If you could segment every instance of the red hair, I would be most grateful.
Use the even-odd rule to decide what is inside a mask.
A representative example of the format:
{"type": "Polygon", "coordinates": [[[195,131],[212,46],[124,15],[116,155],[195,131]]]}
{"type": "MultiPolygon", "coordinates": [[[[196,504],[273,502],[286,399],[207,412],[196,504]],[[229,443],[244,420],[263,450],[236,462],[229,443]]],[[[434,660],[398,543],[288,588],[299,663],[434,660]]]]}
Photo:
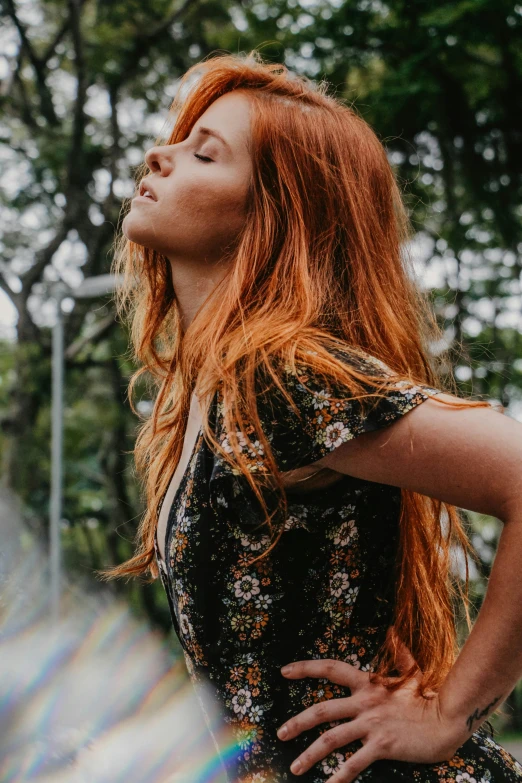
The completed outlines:
{"type": "MultiPolygon", "coordinates": [[[[252,476],[235,442],[233,458],[223,451],[208,423],[209,406],[216,389],[221,390],[227,432],[244,431],[246,420],[262,438],[270,479],[281,491],[281,506],[286,517],[286,499],[270,445],[263,435],[257,410],[255,378],[259,369],[280,388],[278,367],[300,361],[357,396],[370,379],[335,358],[326,348],[332,344],[365,351],[383,361],[399,377],[443,389],[440,373],[433,365],[428,348],[442,337],[426,295],[417,287],[404,247],[410,232],[406,211],[384,147],[368,124],[349,106],[327,94],[327,87],[291,73],[281,64],[266,63],[254,49],[248,56],[219,54],[189,68],[171,108],[175,121],[170,136],[157,144],[174,144],[185,139],[196,121],[217,97],[234,90],[243,89],[251,100],[253,174],[248,197],[248,213],[243,230],[227,250],[228,270],[183,335],[168,259],[157,252],[122,238],[116,250],[115,272],[124,272],[126,284],[118,296],[119,313],[131,317],[134,354],[142,365],[131,381],[131,390],[140,374],[147,373],[158,390],[152,415],[142,423],[135,450],[136,463],[146,488],[146,510],[138,528],[136,554],[124,563],[100,573],[106,578],[142,575],[159,576],[153,547],[158,507],[180,457],[191,396],[197,380],[205,437],[223,458],[239,467],[263,506],[272,541],[262,558],[276,545],[284,527],[272,525],[260,488],[264,475],[252,476]]],[[[458,578],[451,579],[451,555],[455,544],[474,554],[456,507],[401,489],[400,544],[397,567],[395,634],[409,649],[423,674],[422,690],[439,687],[458,654],[453,603],[456,597],[468,599],[468,556],[464,595],[458,578]]],[[[395,669],[395,639],[389,634],[380,652],[375,678],[395,669]]],[[[486,406],[485,401],[460,400],[449,404],[486,406]]],[[[382,393],[386,384],[374,377],[375,395],[382,393]]],[[[145,164],[137,171],[137,183],[149,172],[145,164]]],[[[412,668],[395,687],[415,674],[412,668]]]]}

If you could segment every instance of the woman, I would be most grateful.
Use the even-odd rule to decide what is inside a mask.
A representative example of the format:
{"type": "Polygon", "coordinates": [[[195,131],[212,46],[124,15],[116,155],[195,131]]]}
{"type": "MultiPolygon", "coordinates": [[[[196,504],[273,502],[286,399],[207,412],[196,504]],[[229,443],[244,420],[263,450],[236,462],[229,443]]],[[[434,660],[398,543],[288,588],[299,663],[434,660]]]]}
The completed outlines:
{"type": "Polygon", "coordinates": [[[522,781],[522,766],[490,737],[484,722],[511,692],[522,672],[522,627],[518,610],[522,589],[517,560],[522,547],[521,425],[503,416],[486,402],[463,400],[445,391],[426,349],[440,335],[426,299],[415,286],[401,249],[408,234],[404,208],[382,144],[359,115],[318,87],[253,53],[248,56],[218,55],[189,69],[172,108],[175,124],[166,141],[147,151],[139,192],[124,220],[121,259],[127,279],[120,305],[131,309],[133,343],[143,371],[151,375],[159,388],[152,415],[142,424],[135,456],[146,483],[147,511],[139,527],[136,556],[105,573],[106,577],[160,573],[190,675],[197,687],[210,688],[237,746],[232,758],[221,748],[230,781],[346,781],[522,781]],[[469,548],[456,506],[499,517],[505,524],[483,608],[460,654],[456,642],[450,556],[456,543],[469,548]]]}

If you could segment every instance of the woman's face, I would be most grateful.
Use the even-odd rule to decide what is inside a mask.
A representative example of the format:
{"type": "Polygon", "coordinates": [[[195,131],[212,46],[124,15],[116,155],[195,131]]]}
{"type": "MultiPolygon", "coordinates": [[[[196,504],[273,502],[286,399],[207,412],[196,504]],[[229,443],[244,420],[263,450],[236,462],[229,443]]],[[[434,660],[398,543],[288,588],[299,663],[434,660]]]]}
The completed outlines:
{"type": "Polygon", "coordinates": [[[153,147],[145,154],[145,161],[151,172],[143,180],[144,187],[149,187],[154,199],[134,198],[131,207],[122,224],[123,233],[131,241],[155,250],[167,257],[173,265],[207,266],[219,260],[228,243],[235,238],[244,225],[247,194],[252,171],[252,164],[248,146],[250,138],[250,102],[245,92],[236,90],[219,97],[207,109],[196,122],[187,138],[175,144],[153,147]],[[224,138],[224,142],[202,129],[213,130],[224,138]]]}

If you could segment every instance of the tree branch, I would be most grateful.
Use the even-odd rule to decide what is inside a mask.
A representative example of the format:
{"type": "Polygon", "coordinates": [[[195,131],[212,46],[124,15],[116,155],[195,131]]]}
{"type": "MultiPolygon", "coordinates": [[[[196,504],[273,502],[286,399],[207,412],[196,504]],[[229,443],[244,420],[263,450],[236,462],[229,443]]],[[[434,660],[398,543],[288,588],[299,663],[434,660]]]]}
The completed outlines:
{"type": "Polygon", "coordinates": [[[79,338],[66,348],[64,355],[66,359],[72,361],[79,355],[84,348],[90,344],[94,345],[102,339],[111,329],[116,323],[114,315],[115,314],[111,313],[96,323],[84,336],[79,338]]]}
{"type": "Polygon", "coordinates": [[[25,85],[20,72],[23,58],[22,51],[20,50],[17,57],[17,64],[13,72],[12,82],[18,84],[21,100],[21,114],[24,122],[28,128],[34,131],[39,130],[38,126],[35,119],[33,110],[30,104],[25,85]]]}
{"type": "Polygon", "coordinates": [[[24,26],[19,19],[17,15],[14,0],[4,0],[8,13],[12,20],[19,34],[22,47],[26,54],[35,72],[42,114],[48,122],[50,126],[55,127],[60,124],[55,112],[50,92],[45,80],[46,70],[45,64],[35,53],[28,37],[24,26]]]}
{"type": "MultiPolygon", "coordinates": [[[[186,0],[183,4],[159,24],[149,30],[139,33],[134,40],[133,48],[127,54],[126,61],[123,62],[121,71],[123,75],[118,85],[121,86],[131,78],[136,73],[140,59],[147,54],[152,45],[159,39],[164,31],[170,26],[181,18],[184,13],[192,6],[196,6],[199,0],[186,0]]],[[[185,63],[180,62],[180,68],[184,69],[185,63]]]]}
{"type": "Polygon", "coordinates": [[[135,40],[146,39],[154,39],[166,30],[181,17],[191,5],[197,4],[197,0],[185,0],[185,2],[177,9],[171,12],[170,16],[163,20],[157,25],[146,32],[140,33],[135,40]]]}
{"type": "Polygon", "coordinates": [[[59,227],[55,236],[46,247],[40,250],[36,255],[36,263],[21,277],[22,283],[22,299],[26,301],[35,282],[38,282],[45,268],[51,261],[53,256],[67,236],[70,226],[67,216],[64,216],[62,223],[59,227]]]}
{"type": "Polygon", "coordinates": [[[68,202],[73,189],[85,187],[85,167],[81,165],[82,153],[86,120],[84,109],[87,91],[87,82],[83,43],[80,20],[81,14],[81,0],[69,0],[69,7],[72,39],[75,56],[75,65],[77,77],[77,89],[73,112],[72,141],[68,158],[68,182],[65,194],[68,202]]]}
{"type": "Polygon", "coordinates": [[[61,41],[65,35],[68,29],[69,23],[67,18],[62,25],[62,27],[57,31],[55,36],[49,45],[41,60],[44,65],[47,65],[48,60],[52,57],[55,53],[56,48],[61,41]]]}
{"type": "Polygon", "coordinates": [[[19,298],[19,294],[13,292],[8,283],[4,273],[0,267],[0,289],[4,291],[10,299],[18,311],[20,306],[19,298]]]}

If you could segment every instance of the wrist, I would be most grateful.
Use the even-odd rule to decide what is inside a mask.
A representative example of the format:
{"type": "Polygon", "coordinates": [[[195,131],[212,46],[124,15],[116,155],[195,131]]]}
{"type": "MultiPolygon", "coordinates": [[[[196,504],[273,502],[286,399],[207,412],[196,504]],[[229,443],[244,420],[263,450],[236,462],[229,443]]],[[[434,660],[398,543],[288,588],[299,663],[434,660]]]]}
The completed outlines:
{"type": "Polygon", "coordinates": [[[443,750],[447,759],[452,758],[458,750],[469,738],[472,734],[474,730],[468,730],[465,720],[461,714],[456,714],[450,715],[445,712],[444,699],[439,693],[437,696],[441,742],[443,750]]]}
{"type": "Polygon", "coordinates": [[[496,708],[502,703],[504,696],[500,695],[495,696],[463,701],[453,684],[449,688],[446,681],[438,692],[439,715],[450,744],[456,744],[456,750],[482,725],[496,708]]]}

